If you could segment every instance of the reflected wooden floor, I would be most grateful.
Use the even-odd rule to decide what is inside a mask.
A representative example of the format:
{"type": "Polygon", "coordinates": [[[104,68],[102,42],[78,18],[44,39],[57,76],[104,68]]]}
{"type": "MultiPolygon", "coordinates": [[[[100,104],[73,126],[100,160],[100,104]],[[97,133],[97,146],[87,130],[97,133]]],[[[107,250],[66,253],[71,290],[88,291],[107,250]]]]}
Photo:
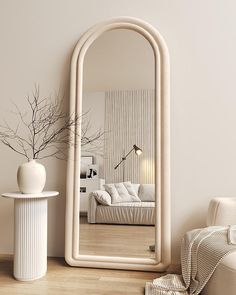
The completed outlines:
{"type": "MultiPolygon", "coordinates": [[[[145,282],[150,281],[166,273],[161,274],[148,272],[111,270],[101,269],[78,268],[69,266],[65,263],[64,258],[48,258],[48,270],[46,276],[36,281],[22,282],[17,281],[12,277],[13,267],[13,256],[0,255],[0,294],[3,295],[112,295],[144,295],[144,290],[145,282]]],[[[171,271],[176,271],[176,266],[171,271]]]]}
{"type": "Polygon", "coordinates": [[[155,244],[155,237],[154,239],[155,230],[155,226],[123,225],[97,224],[87,224],[87,218],[84,216],[80,218],[80,254],[93,255],[110,256],[131,257],[154,258],[155,254],[149,250],[149,245],[155,244]]]}

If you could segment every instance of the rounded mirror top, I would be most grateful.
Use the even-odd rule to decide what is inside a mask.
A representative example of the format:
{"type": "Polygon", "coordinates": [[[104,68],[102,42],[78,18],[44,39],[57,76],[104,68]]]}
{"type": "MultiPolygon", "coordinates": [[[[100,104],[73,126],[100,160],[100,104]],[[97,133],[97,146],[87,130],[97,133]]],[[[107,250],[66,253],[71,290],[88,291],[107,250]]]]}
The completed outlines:
{"type": "Polygon", "coordinates": [[[85,56],[84,63],[84,80],[83,90],[87,92],[114,90],[152,89],[155,89],[155,62],[153,49],[148,41],[140,34],[134,31],[125,29],[116,29],[104,33],[94,41],[88,49],[85,56]]]}

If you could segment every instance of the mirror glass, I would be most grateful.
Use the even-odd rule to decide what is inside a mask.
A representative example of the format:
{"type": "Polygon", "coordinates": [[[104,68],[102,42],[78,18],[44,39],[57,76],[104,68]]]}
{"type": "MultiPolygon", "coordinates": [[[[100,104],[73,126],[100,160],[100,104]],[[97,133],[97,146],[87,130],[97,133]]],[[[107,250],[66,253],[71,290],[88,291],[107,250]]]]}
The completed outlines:
{"type": "Polygon", "coordinates": [[[85,255],[108,256],[150,258],[155,257],[155,212],[156,208],[155,197],[155,170],[155,106],[154,96],[155,64],[153,51],[148,41],[142,36],[134,31],[123,29],[117,29],[104,33],[91,45],[86,54],[83,67],[84,75],[83,85],[82,116],[80,192],[80,227],[79,254],[85,255]]]}

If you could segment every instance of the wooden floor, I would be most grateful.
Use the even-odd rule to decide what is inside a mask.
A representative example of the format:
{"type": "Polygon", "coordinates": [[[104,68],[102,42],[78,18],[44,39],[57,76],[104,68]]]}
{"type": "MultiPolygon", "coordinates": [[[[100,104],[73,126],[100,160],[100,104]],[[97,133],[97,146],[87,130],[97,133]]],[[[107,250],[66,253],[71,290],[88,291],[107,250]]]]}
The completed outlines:
{"type": "Polygon", "coordinates": [[[135,225],[124,225],[102,224],[87,224],[87,217],[80,217],[80,254],[107,256],[129,257],[144,258],[155,258],[155,252],[151,252],[149,249],[149,245],[155,244],[155,226],[135,225]]]}
{"type": "Polygon", "coordinates": [[[112,270],[81,268],[70,267],[65,263],[63,258],[48,258],[48,271],[45,277],[35,281],[27,282],[21,282],[17,281],[12,277],[13,267],[12,256],[0,256],[0,295],[73,295],[127,295],[132,294],[138,295],[144,294],[144,290],[145,282],[156,278],[161,275],[159,273],[112,270]]]}

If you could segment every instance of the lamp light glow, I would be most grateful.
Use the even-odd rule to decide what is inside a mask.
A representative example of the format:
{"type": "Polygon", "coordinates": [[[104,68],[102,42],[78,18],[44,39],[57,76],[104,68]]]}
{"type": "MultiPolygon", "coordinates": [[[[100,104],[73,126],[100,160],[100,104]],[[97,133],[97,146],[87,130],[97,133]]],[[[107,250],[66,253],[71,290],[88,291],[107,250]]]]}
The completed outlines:
{"type": "Polygon", "coordinates": [[[142,149],[141,149],[135,145],[133,145],[133,147],[135,151],[136,155],[140,156],[142,153],[143,152],[142,149]]]}

